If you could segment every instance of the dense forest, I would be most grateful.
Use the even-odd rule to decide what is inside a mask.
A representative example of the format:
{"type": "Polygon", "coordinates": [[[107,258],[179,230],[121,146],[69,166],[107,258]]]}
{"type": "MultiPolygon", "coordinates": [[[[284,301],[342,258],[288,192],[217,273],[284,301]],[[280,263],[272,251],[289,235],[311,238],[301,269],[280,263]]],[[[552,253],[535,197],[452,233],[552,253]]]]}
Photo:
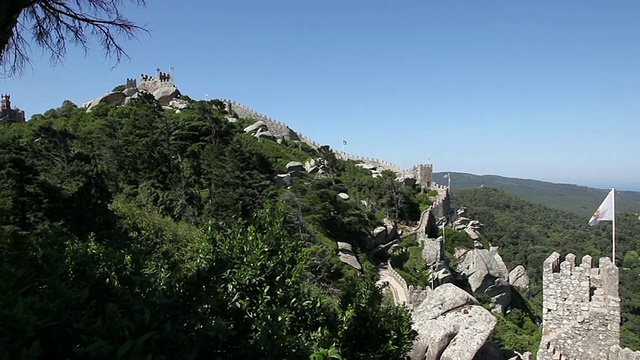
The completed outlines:
{"type": "Polygon", "coordinates": [[[180,112],[163,110],[151,96],[142,96],[121,108],[102,104],[87,112],[67,100],[60,107],[32,117],[29,122],[0,124],[0,318],[0,358],[190,359],[233,358],[402,359],[416,337],[407,309],[393,305],[375,285],[376,268],[365,254],[369,234],[386,216],[401,222],[416,221],[429,199],[395,181],[395,174],[385,172],[378,179],[352,162],[338,161],[328,147],[314,149],[300,143],[259,140],[241,130],[251,122],[241,119],[232,123],[220,101],[191,101],[191,107],[180,112]],[[323,177],[302,172],[293,174],[290,186],[277,186],[273,176],[285,172],[287,162],[313,159],[325,170],[323,177]],[[340,262],[336,254],[336,241],[351,243],[363,267],[361,272],[340,262]],[[342,192],[350,194],[347,201],[337,195],[342,192]]]}
{"type": "MultiPolygon", "coordinates": [[[[376,264],[387,260],[385,252],[372,252],[371,231],[388,218],[402,227],[414,225],[435,195],[396,181],[394,172],[385,171],[377,178],[354,162],[337,159],[329,147],[312,148],[301,142],[260,140],[242,130],[254,121],[234,118],[220,101],[191,101],[189,108],[179,112],[163,109],[152,96],[144,95],[119,108],[102,103],[88,112],[68,101],[24,123],[0,123],[0,291],[0,358],[189,359],[267,358],[280,359],[403,359],[416,336],[408,309],[396,306],[376,285],[376,264]],[[351,244],[362,270],[345,265],[337,255],[336,241],[351,244]],[[313,161],[319,172],[293,171],[285,182],[276,181],[291,161],[313,161]]],[[[552,252],[598,255],[610,255],[610,223],[588,229],[585,218],[526,202],[496,190],[486,188],[454,192],[454,207],[467,207],[469,216],[485,223],[482,243],[497,245],[509,268],[524,264],[532,280],[532,299],[524,299],[515,293],[511,313],[501,316],[491,340],[504,348],[535,351],[539,342],[540,264],[552,252]]],[[[640,349],[640,292],[635,287],[640,265],[637,216],[621,215],[618,221],[618,255],[623,303],[622,345],[640,349]]],[[[427,288],[429,276],[416,236],[407,236],[400,243],[402,250],[389,258],[410,284],[427,288]]],[[[447,229],[447,253],[452,260],[455,246],[472,247],[474,242],[463,232],[447,229]]]]}
{"type": "MultiPolygon", "coordinates": [[[[604,256],[612,257],[612,222],[600,222],[595,228],[587,225],[588,217],[582,217],[569,212],[551,209],[541,205],[530,203],[499,190],[483,187],[456,191],[452,200],[456,207],[466,207],[471,218],[480,220],[485,226],[484,236],[495,246],[499,246],[501,255],[510,270],[519,264],[525,266],[531,280],[532,302],[536,308],[541,308],[542,298],[541,285],[543,261],[554,251],[564,255],[571,252],[579,258],[585,255],[590,255],[595,259],[604,256]]],[[[635,350],[640,350],[640,283],[638,279],[640,272],[640,221],[638,214],[618,213],[616,217],[616,263],[620,269],[620,295],[622,303],[621,318],[621,344],[635,350]]]]}

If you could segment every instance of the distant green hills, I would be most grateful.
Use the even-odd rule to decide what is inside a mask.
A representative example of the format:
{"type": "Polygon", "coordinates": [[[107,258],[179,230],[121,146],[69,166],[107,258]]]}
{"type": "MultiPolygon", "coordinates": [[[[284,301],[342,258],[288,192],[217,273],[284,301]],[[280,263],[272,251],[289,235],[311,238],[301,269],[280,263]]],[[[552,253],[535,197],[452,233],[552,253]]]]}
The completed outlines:
{"type": "MultiPolygon", "coordinates": [[[[482,187],[494,188],[502,190],[530,202],[544,205],[553,208],[570,212],[582,216],[589,217],[597,208],[610,190],[592,188],[569,184],[562,184],[526,179],[512,178],[493,175],[478,175],[463,173],[451,172],[451,183],[453,195],[458,190],[482,187]]],[[[616,213],[640,213],[640,192],[632,191],[616,191],[616,213]]],[[[433,179],[437,182],[442,184],[446,183],[445,172],[433,173],[433,179]]]]}

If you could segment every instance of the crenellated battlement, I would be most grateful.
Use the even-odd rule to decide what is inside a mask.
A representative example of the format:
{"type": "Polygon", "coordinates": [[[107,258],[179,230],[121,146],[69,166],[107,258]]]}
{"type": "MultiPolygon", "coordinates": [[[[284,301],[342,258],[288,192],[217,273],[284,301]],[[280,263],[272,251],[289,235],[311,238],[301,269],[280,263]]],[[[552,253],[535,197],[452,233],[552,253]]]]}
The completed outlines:
{"type": "Polygon", "coordinates": [[[137,80],[132,78],[127,78],[125,88],[130,89],[137,88],[137,80]]]}
{"type": "MultiPolygon", "coordinates": [[[[618,291],[619,271],[608,256],[599,259],[598,266],[594,267],[592,257],[586,254],[577,266],[575,254],[568,254],[563,258],[555,251],[543,264],[543,332],[537,359],[542,360],[591,360],[602,359],[619,360],[623,359],[616,354],[629,354],[628,350],[620,349],[619,343],[620,333],[620,300],[618,291]]],[[[625,359],[640,359],[640,353],[632,353],[633,357],[625,357],[625,359]]]]}
{"type": "MultiPolygon", "coordinates": [[[[155,76],[146,75],[141,73],[138,88],[139,90],[146,91],[152,93],[157,89],[161,87],[170,87],[174,86],[172,74],[163,72],[158,70],[155,76]]],[[[129,79],[127,79],[127,87],[129,84],[129,79]]]]}

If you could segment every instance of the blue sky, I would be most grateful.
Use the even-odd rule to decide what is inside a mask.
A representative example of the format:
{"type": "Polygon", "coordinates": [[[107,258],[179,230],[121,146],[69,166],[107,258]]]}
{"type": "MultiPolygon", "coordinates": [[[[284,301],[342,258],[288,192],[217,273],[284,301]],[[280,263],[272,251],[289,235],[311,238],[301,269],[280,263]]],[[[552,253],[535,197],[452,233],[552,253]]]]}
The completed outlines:
{"type": "Polygon", "coordinates": [[[166,71],[173,66],[176,87],[193,98],[230,98],[279,120],[319,142],[339,149],[344,138],[349,152],[388,160],[404,167],[431,160],[435,171],[451,171],[508,176],[605,188],[612,187],[640,191],[640,5],[640,1],[469,1],[300,1],[286,0],[182,1],[150,0],[145,8],[127,7],[124,15],[152,30],[133,41],[122,41],[130,57],[114,69],[96,45],[87,57],[72,47],[64,62],[54,68],[36,47],[32,49],[32,66],[19,77],[0,79],[0,91],[11,93],[13,105],[27,110],[27,117],[59,106],[66,99],[81,104],[142,73],[153,74],[158,67],[166,71]]]}

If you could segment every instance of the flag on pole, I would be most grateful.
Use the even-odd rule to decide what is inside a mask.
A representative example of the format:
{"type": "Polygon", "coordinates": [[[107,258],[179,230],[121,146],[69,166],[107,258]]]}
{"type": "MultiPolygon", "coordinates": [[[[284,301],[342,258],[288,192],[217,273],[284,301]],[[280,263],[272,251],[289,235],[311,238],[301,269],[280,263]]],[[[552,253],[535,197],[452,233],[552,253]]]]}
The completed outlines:
{"type": "Polygon", "coordinates": [[[590,219],[588,223],[590,226],[594,226],[600,221],[613,221],[614,217],[614,189],[612,189],[590,219]]]}
{"type": "Polygon", "coordinates": [[[205,97],[208,98],[209,96],[209,94],[205,92],[205,97]]]}
{"type": "Polygon", "coordinates": [[[342,145],[345,146],[347,145],[347,141],[343,139],[342,141],[342,145]]]}

